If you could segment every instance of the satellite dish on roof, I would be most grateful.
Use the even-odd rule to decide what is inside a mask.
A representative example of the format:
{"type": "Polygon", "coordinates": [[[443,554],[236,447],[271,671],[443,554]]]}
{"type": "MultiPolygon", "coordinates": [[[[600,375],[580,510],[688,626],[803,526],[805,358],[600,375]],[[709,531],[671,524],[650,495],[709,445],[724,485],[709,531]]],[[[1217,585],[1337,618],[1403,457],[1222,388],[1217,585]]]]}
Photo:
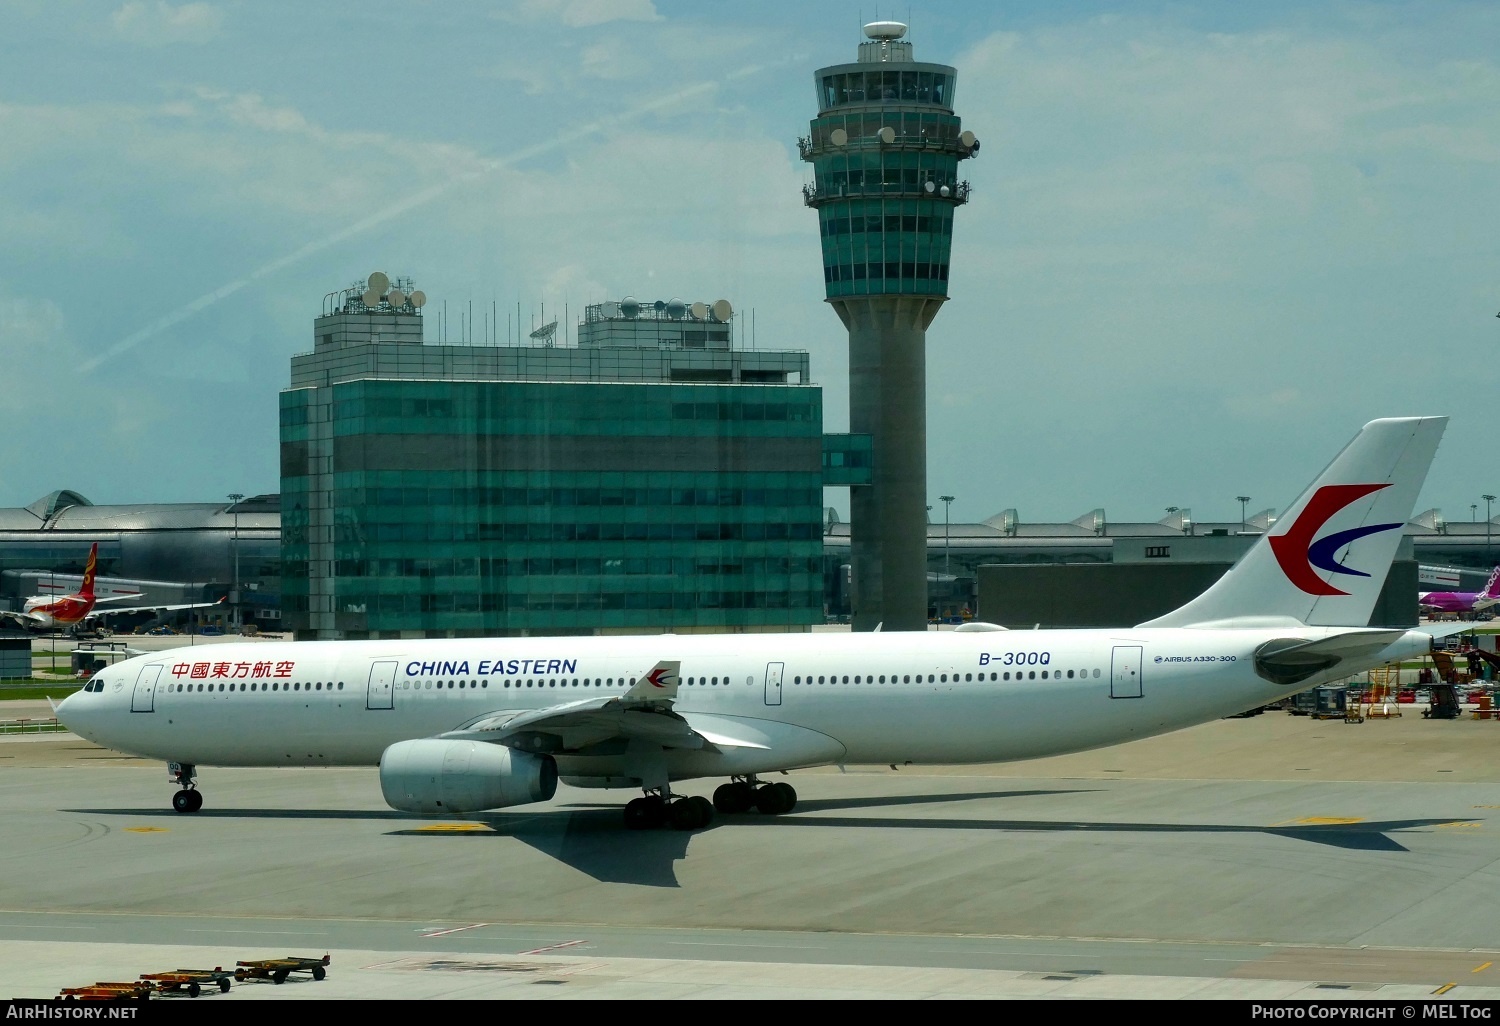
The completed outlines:
{"type": "Polygon", "coordinates": [[[697,320],[702,320],[706,319],[708,313],[708,309],[707,305],[701,302],[694,302],[689,309],[692,317],[697,320]]]}
{"type": "Polygon", "coordinates": [[[976,136],[971,130],[965,130],[959,136],[960,143],[966,148],[973,148],[976,142],[976,136]]]}
{"type": "Polygon", "coordinates": [[[666,308],[666,304],[663,300],[658,300],[653,303],[653,309],[658,312],[662,312],[666,308]]]}
{"type": "Polygon", "coordinates": [[[393,308],[403,307],[406,303],[407,297],[398,288],[387,294],[387,300],[393,308]]]}
{"type": "Polygon", "coordinates": [[[360,296],[361,300],[366,307],[373,307],[378,306],[381,296],[373,289],[369,289],[360,296]]]}
{"type": "Polygon", "coordinates": [[[686,305],[679,299],[674,297],[665,304],[665,311],[669,317],[676,319],[682,318],[686,312],[686,305]]]}
{"type": "Polygon", "coordinates": [[[877,134],[881,142],[887,144],[893,143],[895,139],[895,132],[893,128],[886,126],[881,128],[877,134]]]}
{"type": "Polygon", "coordinates": [[[831,132],[829,137],[831,144],[837,147],[842,147],[846,145],[848,141],[848,135],[845,129],[841,128],[834,128],[831,132]]]}
{"type": "Polygon", "coordinates": [[[557,329],[558,322],[554,320],[534,330],[530,333],[529,337],[534,340],[542,341],[550,345],[557,329]]]}
{"type": "Polygon", "coordinates": [[[923,183],[924,191],[930,194],[934,192],[936,188],[935,184],[932,180],[928,180],[923,183]]]}
{"type": "Polygon", "coordinates": [[[420,308],[424,306],[426,301],[426,297],[424,292],[420,290],[415,290],[409,298],[411,305],[415,308],[420,308]]]}
{"type": "Polygon", "coordinates": [[[370,274],[367,281],[367,285],[368,289],[375,292],[379,296],[384,295],[390,284],[388,276],[384,272],[377,271],[370,274]]]}
{"type": "Polygon", "coordinates": [[[939,190],[940,195],[944,197],[948,197],[951,191],[949,186],[945,184],[946,185],[941,186],[939,190]]]}
{"type": "Polygon", "coordinates": [[[632,297],[626,297],[620,301],[619,307],[621,314],[626,318],[634,318],[638,316],[641,308],[639,302],[632,297]]]}
{"type": "Polygon", "coordinates": [[[908,25],[894,21],[876,21],[863,25],[863,31],[867,38],[874,39],[900,39],[905,35],[908,25]]]}
{"type": "Polygon", "coordinates": [[[727,322],[732,315],[732,308],[730,302],[724,299],[719,299],[712,304],[712,312],[715,318],[722,322],[727,322]]]}
{"type": "Polygon", "coordinates": [[[621,303],[611,301],[607,301],[601,304],[603,317],[607,319],[617,318],[621,316],[621,303]]]}

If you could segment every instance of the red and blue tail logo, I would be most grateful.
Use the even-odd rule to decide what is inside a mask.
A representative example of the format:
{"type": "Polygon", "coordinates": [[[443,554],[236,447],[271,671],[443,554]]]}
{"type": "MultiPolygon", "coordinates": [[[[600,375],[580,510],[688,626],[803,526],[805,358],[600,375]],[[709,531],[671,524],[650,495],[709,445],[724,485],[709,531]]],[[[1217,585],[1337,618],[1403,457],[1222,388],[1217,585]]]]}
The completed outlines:
{"type": "Polygon", "coordinates": [[[1318,577],[1317,570],[1358,577],[1370,577],[1368,573],[1342,565],[1336,558],[1339,550],[1363,537],[1402,528],[1401,523],[1365,526],[1338,532],[1319,538],[1314,537],[1336,513],[1365,496],[1388,487],[1389,483],[1330,485],[1320,487],[1285,534],[1270,537],[1269,542],[1276,559],[1287,579],[1304,593],[1317,596],[1341,596],[1349,594],[1318,577]]]}

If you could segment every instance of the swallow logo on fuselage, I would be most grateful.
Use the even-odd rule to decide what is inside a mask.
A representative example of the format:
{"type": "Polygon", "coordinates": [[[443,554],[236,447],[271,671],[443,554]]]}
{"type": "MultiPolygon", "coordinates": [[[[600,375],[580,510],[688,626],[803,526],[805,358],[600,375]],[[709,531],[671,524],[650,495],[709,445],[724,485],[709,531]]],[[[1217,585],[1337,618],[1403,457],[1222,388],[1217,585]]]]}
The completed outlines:
{"type": "Polygon", "coordinates": [[[1361,498],[1387,487],[1387,484],[1368,484],[1327,485],[1318,489],[1285,534],[1270,537],[1269,541],[1274,555],[1288,580],[1303,592],[1317,596],[1342,596],[1347,594],[1319,576],[1316,571],[1369,578],[1369,573],[1345,566],[1336,559],[1339,550],[1366,536],[1401,528],[1401,523],[1362,526],[1316,538],[1318,531],[1338,512],[1361,498]]]}

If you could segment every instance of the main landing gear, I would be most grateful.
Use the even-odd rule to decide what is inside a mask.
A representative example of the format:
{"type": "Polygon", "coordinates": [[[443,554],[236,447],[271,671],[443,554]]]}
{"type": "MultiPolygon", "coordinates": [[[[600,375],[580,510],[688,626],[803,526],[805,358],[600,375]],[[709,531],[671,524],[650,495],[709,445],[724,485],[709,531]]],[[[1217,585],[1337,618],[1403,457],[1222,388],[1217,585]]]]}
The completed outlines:
{"type": "Polygon", "coordinates": [[[794,788],[785,782],[761,783],[753,776],[738,777],[716,789],[712,803],[719,812],[730,815],[746,812],[753,808],[763,814],[777,815],[789,812],[795,807],[797,796],[794,788]]]}
{"type": "Polygon", "coordinates": [[[624,810],[624,821],[627,829],[654,829],[669,825],[674,829],[686,831],[707,827],[714,817],[714,806],[705,798],[698,796],[675,798],[664,788],[629,801],[624,810]]]}
{"type": "Polygon", "coordinates": [[[624,822],[628,829],[655,829],[667,826],[683,831],[699,829],[710,825],[716,812],[733,815],[755,810],[765,815],[777,815],[790,812],[796,804],[797,796],[793,787],[785,782],[762,783],[752,775],[736,778],[716,789],[712,802],[700,796],[674,797],[666,787],[648,789],[646,794],[627,803],[624,810],[624,822]]]}
{"type": "Polygon", "coordinates": [[[169,778],[179,785],[181,789],[174,794],[172,800],[172,808],[179,813],[194,813],[201,809],[203,802],[203,795],[195,789],[194,780],[196,769],[193,764],[170,763],[169,768],[169,778]]]}

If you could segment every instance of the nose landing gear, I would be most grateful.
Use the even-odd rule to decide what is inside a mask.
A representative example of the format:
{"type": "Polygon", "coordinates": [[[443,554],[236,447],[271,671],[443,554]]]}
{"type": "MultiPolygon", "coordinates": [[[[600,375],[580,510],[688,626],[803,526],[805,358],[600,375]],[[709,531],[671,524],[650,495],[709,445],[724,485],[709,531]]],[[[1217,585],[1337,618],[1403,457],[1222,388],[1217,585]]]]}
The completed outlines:
{"type": "Polygon", "coordinates": [[[169,778],[181,787],[172,797],[172,808],[179,813],[192,813],[200,810],[203,803],[203,795],[195,789],[194,780],[197,768],[192,764],[170,763],[169,768],[169,778]]]}

